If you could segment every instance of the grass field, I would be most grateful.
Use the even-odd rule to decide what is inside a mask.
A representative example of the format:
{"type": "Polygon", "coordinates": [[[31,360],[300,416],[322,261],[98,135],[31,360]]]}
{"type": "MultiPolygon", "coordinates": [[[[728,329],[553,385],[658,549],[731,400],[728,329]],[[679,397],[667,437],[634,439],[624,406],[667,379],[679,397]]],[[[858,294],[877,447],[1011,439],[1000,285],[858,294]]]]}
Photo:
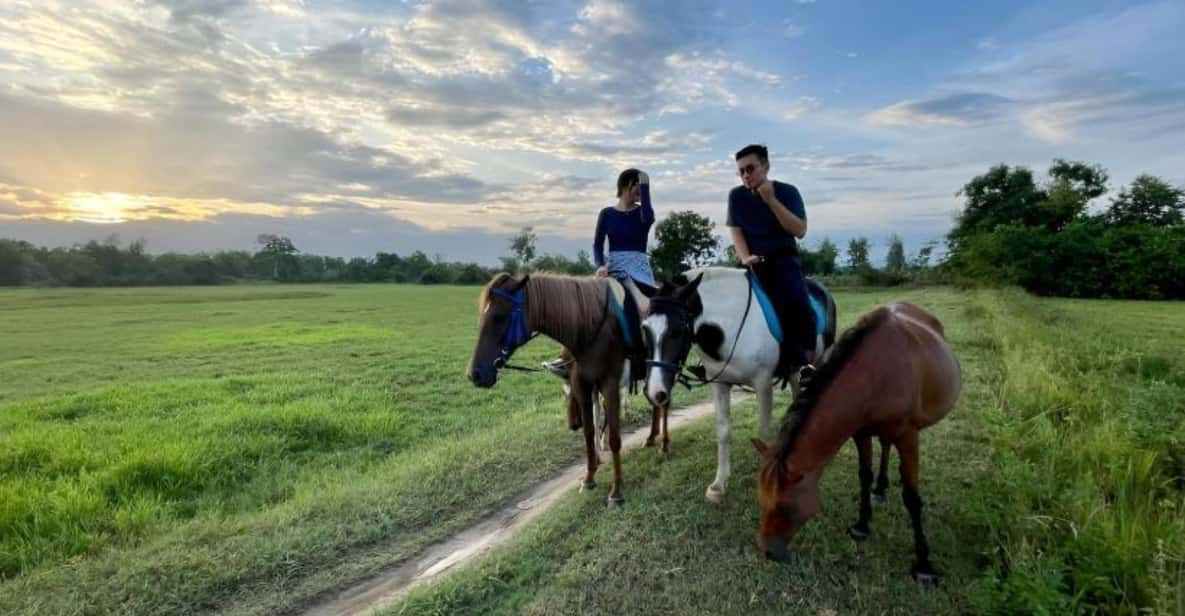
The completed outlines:
{"type": "MultiPolygon", "coordinates": [[[[492,391],[476,390],[462,376],[475,331],[477,289],[380,286],[300,286],[122,290],[4,291],[0,302],[0,614],[267,612],[288,610],[451,534],[581,455],[580,436],[566,431],[556,381],[541,375],[509,375],[492,391]]],[[[1183,610],[1181,572],[1185,554],[1185,359],[1185,305],[1038,300],[1011,292],[928,290],[836,294],[845,325],[880,301],[905,296],[943,317],[965,370],[965,397],[949,419],[923,435],[922,489],[932,550],[947,579],[939,590],[919,590],[907,577],[912,544],[898,489],[875,511],[872,541],[855,547],[843,532],[856,515],[854,452],[847,446],[824,479],[824,513],[798,537],[791,566],[768,564],[756,556],[755,456],[744,441],[753,430],[751,404],[734,409],[733,481],[727,503],[709,507],[701,495],[714,470],[714,427],[709,419],[673,436],[673,458],[660,463],[649,449],[626,457],[626,509],[606,512],[602,493],[571,495],[519,540],[392,608],[395,613],[523,612],[544,613],[693,613],[805,611],[925,613],[1079,611],[1183,610]]],[[[523,364],[552,356],[557,347],[541,340],[520,352],[523,364]]],[[[636,399],[630,418],[638,424],[648,410],[636,399]]]]}
{"type": "MultiPolygon", "coordinates": [[[[511,374],[494,391],[478,391],[463,378],[476,331],[476,288],[370,286],[302,287],[11,291],[0,293],[0,592],[0,614],[265,612],[300,604],[316,593],[357,578],[462,528],[491,508],[582,456],[582,439],[566,430],[558,382],[549,376],[511,374]]],[[[553,356],[559,348],[542,339],[519,352],[526,364],[553,356]]],[[[631,417],[636,424],[649,412],[635,399],[631,417]]]]}
{"type": "MultiPolygon", "coordinates": [[[[946,614],[1185,613],[1185,366],[1176,350],[1185,338],[1185,305],[1039,300],[1008,292],[913,291],[904,293],[843,294],[839,299],[846,322],[874,303],[900,295],[934,310],[945,322],[965,371],[964,397],[951,417],[922,436],[922,492],[931,550],[946,576],[940,589],[919,588],[908,576],[913,539],[896,484],[887,502],[875,507],[872,540],[858,546],[844,532],[858,512],[854,447],[846,447],[823,480],[823,513],[797,537],[794,561],[787,566],[762,560],[753,545],[759,517],[755,500],[756,453],[734,448],[734,484],[729,501],[718,507],[703,503],[702,489],[713,468],[714,432],[710,420],[678,436],[675,458],[661,465],[644,451],[630,457],[630,468],[649,469],[632,475],[633,502],[622,512],[605,512],[598,501],[575,493],[512,546],[430,587],[416,591],[386,614],[598,614],[843,613],[946,614]]],[[[753,433],[752,413],[740,412],[733,434],[753,433]]]]}

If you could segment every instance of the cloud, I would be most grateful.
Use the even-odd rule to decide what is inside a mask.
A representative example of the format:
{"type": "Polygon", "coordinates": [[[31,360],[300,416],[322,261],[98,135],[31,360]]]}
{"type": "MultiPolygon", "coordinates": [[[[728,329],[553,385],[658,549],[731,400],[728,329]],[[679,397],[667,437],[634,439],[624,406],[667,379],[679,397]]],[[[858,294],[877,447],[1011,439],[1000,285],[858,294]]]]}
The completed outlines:
{"type": "Polygon", "coordinates": [[[114,192],[291,204],[300,194],[321,192],[326,186],[355,182],[372,186],[377,195],[439,203],[476,202],[499,194],[503,187],[487,184],[461,173],[445,173],[431,161],[417,161],[391,149],[339,141],[325,132],[277,121],[241,125],[226,117],[217,99],[203,103],[197,90],[185,107],[150,118],[136,118],[108,112],[82,110],[21,97],[0,96],[0,131],[10,137],[0,142],[0,173],[24,185],[67,190],[82,179],[92,192],[114,192]],[[65,143],[77,144],[63,149],[65,143]]]}
{"type": "Polygon", "coordinates": [[[392,107],[387,110],[386,116],[389,121],[398,124],[443,126],[460,129],[482,126],[507,120],[507,114],[494,110],[488,110],[460,107],[441,107],[392,107]]]}
{"type": "Polygon", "coordinates": [[[809,96],[801,96],[786,109],[785,114],[785,118],[789,120],[796,120],[809,113],[815,111],[820,108],[821,104],[819,100],[815,97],[809,96]]]}
{"type": "Polygon", "coordinates": [[[997,42],[995,37],[985,39],[994,53],[990,62],[971,66],[955,75],[948,86],[988,93],[1018,102],[1018,122],[1028,136],[1053,145],[1066,145],[1086,139],[1130,138],[1134,132],[1147,136],[1185,121],[1185,91],[1180,83],[1164,78],[1178,67],[1173,59],[1181,54],[1178,34],[1185,25],[1185,6],[1178,2],[1155,1],[1099,13],[1068,22],[1052,30],[1015,41],[997,42]]]}
{"type": "Polygon", "coordinates": [[[960,126],[984,122],[1000,116],[1014,100],[992,94],[979,92],[963,92],[914,101],[903,101],[875,111],[867,117],[868,121],[875,125],[918,126],[960,126]]]}
{"type": "Polygon", "coordinates": [[[616,36],[629,35],[637,32],[640,26],[635,14],[624,3],[613,0],[590,0],[579,12],[580,23],[573,26],[574,32],[583,33],[590,29],[616,36]]]}
{"type": "MultiPolygon", "coordinates": [[[[280,218],[229,212],[201,222],[182,222],[159,219],[118,224],[101,224],[36,220],[5,221],[3,237],[14,236],[37,245],[64,246],[95,240],[102,240],[114,234],[124,241],[146,240],[148,252],[209,252],[223,250],[256,250],[255,237],[261,233],[275,233],[289,236],[301,252],[342,257],[369,257],[380,251],[407,255],[419,250],[431,257],[439,255],[451,260],[473,261],[487,265],[496,265],[499,257],[508,253],[508,244],[511,233],[469,228],[433,232],[426,228],[385,214],[361,208],[344,207],[324,210],[311,215],[280,218]]],[[[572,256],[580,249],[591,250],[591,231],[588,238],[539,237],[539,253],[557,252],[572,256]]]]}

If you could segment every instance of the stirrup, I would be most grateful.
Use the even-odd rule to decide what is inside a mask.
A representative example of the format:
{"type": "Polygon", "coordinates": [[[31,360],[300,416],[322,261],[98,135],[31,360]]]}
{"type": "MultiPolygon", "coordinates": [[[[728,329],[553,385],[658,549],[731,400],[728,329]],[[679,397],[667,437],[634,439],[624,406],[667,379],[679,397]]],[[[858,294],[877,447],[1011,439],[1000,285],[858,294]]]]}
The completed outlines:
{"type": "Polygon", "coordinates": [[[548,372],[564,380],[568,380],[568,362],[558,358],[548,361],[542,362],[543,368],[548,372]]]}

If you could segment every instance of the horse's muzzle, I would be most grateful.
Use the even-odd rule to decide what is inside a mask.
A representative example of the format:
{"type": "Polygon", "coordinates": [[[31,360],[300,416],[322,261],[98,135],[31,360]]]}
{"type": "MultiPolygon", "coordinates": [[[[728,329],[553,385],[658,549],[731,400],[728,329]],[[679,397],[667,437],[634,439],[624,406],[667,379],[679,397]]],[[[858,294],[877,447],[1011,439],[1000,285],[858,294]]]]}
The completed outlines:
{"type": "Polygon", "coordinates": [[[485,389],[491,388],[496,384],[497,378],[497,371],[492,369],[484,369],[474,368],[469,375],[469,380],[477,387],[485,389]]]}
{"type": "Polygon", "coordinates": [[[769,538],[759,542],[762,546],[766,558],[776,562],[786,562],[789,558],[789,553],[787,547],[787,542],[782,538],[769,538]]]}

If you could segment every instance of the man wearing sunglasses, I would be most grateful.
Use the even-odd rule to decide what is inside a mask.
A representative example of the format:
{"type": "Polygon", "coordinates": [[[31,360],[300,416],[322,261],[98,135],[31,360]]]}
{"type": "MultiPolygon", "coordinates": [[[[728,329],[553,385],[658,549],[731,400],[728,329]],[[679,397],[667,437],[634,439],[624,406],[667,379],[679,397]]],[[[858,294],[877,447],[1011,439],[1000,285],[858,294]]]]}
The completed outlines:
{"type": "Polygon", "coordinates": [[[767,147],[760,145],[748,145],[735,154],[739,176],[744,184],[735,188],[729,193],[727,220],[737,257],[743,265],[752,269],[774,304],[784,331],[779,362],[774,376],[785,378],[795,369],[803,369],[803,377],[811,374],[816,334],[813,311],[810,307],[797,242],[807,233],[807,221],[803,201],[796,186],[768,179],[769,163],[767,147]]]}

